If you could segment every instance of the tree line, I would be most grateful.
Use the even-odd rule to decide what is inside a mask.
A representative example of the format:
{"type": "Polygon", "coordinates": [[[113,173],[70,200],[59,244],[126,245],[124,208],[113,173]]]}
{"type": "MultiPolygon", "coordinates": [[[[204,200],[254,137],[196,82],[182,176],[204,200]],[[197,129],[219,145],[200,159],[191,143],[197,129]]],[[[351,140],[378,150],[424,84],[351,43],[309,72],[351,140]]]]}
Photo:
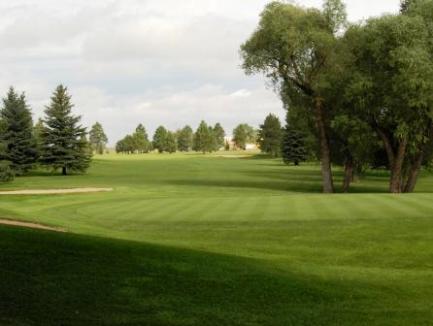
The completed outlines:
{"type": "Polygon", "coordinates": [[[18,93],[12,86],[3,100],[3,104],[0,113],[0,181],[10,181],[16,176],[24,175],[39,165],[54,170],[60,170],[64,176],[73,171],[84,172],[89,166],[92,154],[86,130],[80,123],[81,117],[72,113],[73,104],[71,102],[71,98],[66,87],[59,85],[53,93],[49,104],[44,111],[45,117],[33,125],[32,114],[24,93],[18,93]]]}
{"type": "Polygon", "coordinates": [[[335,191],[332,165],[343,165],[345,172],[343,190],[348,191],[355,172],[370,168],[384,167],[390,171],[389,189],[391,193],[410,192],[414,190],[421,168],[430,166],[433,155],[433,0],[402,0],[400,13],[370,19],[360,24],[348,24],[345,5],[341,0],[327,0],[321,10],[275,1],[266,6],[261,16],[259,26],[241,48],[244,69],[247,74],[263,73],[275,86],[287,110],[288,125],[294,130],[302,130],[307,142],[313,146],[321,163],[323,190],[327,194],[335,191]]]}

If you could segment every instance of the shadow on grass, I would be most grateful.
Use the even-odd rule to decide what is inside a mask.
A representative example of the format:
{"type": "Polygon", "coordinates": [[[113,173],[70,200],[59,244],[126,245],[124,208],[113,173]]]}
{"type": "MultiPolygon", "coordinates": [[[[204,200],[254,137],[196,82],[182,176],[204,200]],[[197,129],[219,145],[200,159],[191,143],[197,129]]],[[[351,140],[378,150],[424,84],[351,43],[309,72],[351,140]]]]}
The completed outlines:
{"type": "Polygon", "coordinates": [[[351,325],[384,321],[395,322],[406,320],[411,311],[406,309],[402,313],[384,305],[392,294],[379,287],[363,283],[325,280],[307,275],[278,270],[264,261],[183,249],[123,241],[4,227],[0,227],[0,325],[201,325],[328,325],[332,324],[351,325]],[[358,304],[370,301],[374,303],[368,312],[358,304]]]}

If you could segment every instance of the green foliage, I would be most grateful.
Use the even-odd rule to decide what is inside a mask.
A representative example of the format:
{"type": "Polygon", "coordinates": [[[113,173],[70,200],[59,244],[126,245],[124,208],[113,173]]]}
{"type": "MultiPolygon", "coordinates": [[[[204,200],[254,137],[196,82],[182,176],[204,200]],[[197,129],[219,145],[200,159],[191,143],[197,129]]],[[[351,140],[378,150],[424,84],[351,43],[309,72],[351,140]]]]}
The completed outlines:
{"type": "Polygon", "coordinates": [[[272,155],[274,157],[280,156],[281,152],[282,130],[281,123],[278,117],[270,113],[266,118],[264,122],[260,127],[258,134],[258,141],[261,151],[268,154],[272,155]]]}
{"type": "Polygon", "coordinates": [[[301,162],[305,162],[307,159],[307,152],[305,146],[304,138],[301,132],[298,131],[287,126],[283,132],[283,137],[281,145],[281,151],[284,163],[287,164],[294,163],[297,167],[301,162]]]}
{"type": "Polygon", "coordinates": [[[134,140],[134,150],[138,152],[139,153],[148,153],[151,149],[152,147],[147,134],[145,127],[141,124],[139,124],[136,129],[133,135],[132,136],[134,140]]]}
{"type": "Polygon", "coordinates": [[[175,134],[172,132],[168,131],[166,136],[165,138],[164,151],[165,151],[171,154],[176,152],[177,150],[177,140],[175,134]]]}
{"type": "Polygon", "coordinates": [[[3,131],[0,135],[0,140],[4,145],[3,153],[0,153],[0,160],[5,160],[10,162],[12,170],[19,175],[27,172],[32,169],[38,157],[36,140],[33,133],[33,123],[31,113],[26,102],[25,94],[18,95],[11,86],[7,95],[3,100],[3,107],[0,113],[3,131]]]}
{"type": "Polygon", "coordinates": [[[344,2],[340,0],[326,0],[323,7],[323,12],[326,19],[328,23],[330,29],[333,33],[337,33],[340,30],[347,25],[347,17],[346,6],[344,2]]]}
{"type": "Polygon", "coordinates": [[[193,147],[194,151],[199,152],[205,153],[210,152],[208,153],[215,151],[215,139],[214,134],[212,128],[207,125],[205,121],[201,121],[201,122],[194,135],[194,142],[193,147]]]}
{"type": "Polygon", "coordinates": [[[219,150],[224,147],[225,143],[225,135],[226,137],[225,131],[221,125],[220,123],[216,123],[212,130],[215,144],[215,151],[219,150]]]}
{"type": "MultiPolygon", "coordinates": [[[[11,163],[7,161],[0,161],[0,183],[5,182],[9,182],[13,180],[15,176],[15,174],[12,168],[11,167],[11,163]]],[[[1,148],[0,150],[1,152],[1,148]]]]}
{"type": "Polygon", "coordinates": [[[255,143],[257,138],[256,133],[253,127],[252,127],[247,124],[239,124],[233,131],[233,141],[236,147],[239,149],[245,150],[248,143],[255,143]]]}
{"type": "Polygon", "coordinates": [[[188,152],[192,149],[193,145],[193,131],[191,127],[189,126],[185,126],[185,127],[177,132],[177,146],[179,151],[184,152],[188,152]]]}
{"type": "Polygon", "coordinates": [[[42,135],[43,143],[42,154],[40,160],[42,164],[55,170],[61,169],[64,176],[71,171],[85,172],[89,167],[91,159],[91,155],[89,152],[89,145],[86,136],[86,129],[79,124],[81,119],[80,115],[75,117],[72,113],[73,104],[71,102],[71,98],[66,87],[59,85],[53,94],[50,105],[46,107],[44,123],[45,127],[42,135]]]}
{"type": "Polygon", "coordinates": [[[108,142],[108,139],[101,124],[97,121],[92,127],[89,133],[89,141],[93,150],[94,151],[98,154],[102,155],[104,153],[106,146],[108,142]]]}
{"type": "Polygon", "coordinates": [[[159,153],[162,153],[167,150],[166,149],[167,140],[168,132],[163,126],[161,126],[157,128],[153,137],[153,148],[158,150],[159,153]]]}

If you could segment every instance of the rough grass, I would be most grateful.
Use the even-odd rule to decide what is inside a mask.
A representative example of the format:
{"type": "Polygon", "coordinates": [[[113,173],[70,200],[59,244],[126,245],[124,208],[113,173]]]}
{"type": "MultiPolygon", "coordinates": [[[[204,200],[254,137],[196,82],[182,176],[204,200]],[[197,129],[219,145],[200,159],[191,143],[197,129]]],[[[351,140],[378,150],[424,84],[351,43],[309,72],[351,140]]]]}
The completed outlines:
{"type": "Polygon", "coordinates": [[[0,217],[20,219],[68,228],[71,235],[1,226],[0,234],[0,325],[378,325],[429,325],[433,319],[433,212],[432,176],[424,174],[416,194],[397,196],[386,194],[386,173],[372,173],[355,185],[352,195],[320,195],[320,177],[318,166],[287,167],[273,159],[180,155],[110,156],[97,159],[88,175],[65,177],[36,173],[1,188],[14,189],[33,188],[114,187],[114,193],[75,195],[13,197],[1,198],[0,217]]]}

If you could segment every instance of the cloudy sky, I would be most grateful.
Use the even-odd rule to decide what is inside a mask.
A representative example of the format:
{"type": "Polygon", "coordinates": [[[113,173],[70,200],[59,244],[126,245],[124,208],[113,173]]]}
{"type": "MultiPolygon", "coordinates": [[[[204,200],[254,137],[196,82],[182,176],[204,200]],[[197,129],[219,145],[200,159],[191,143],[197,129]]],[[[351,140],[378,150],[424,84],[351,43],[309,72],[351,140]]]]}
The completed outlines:
{"type": "MultiPolygon", "coordinates": [[[[141,121],[151,133],[161,124],[173,130],[189,124],[195,128],[202,118],[212,124],[220,121],[229,133],[237,123],[244,122],[257,126],[270,111],[284,118],[284,113],[279,100],[272,90],[266,88],[264,80],[260,77],[246,77],[240,67],[239,46],[251,34],[258,22],[258,15],[268,1],[258,0],[28,0],[0,1],[0,11],[2,15],[0,22],[0,91],[3,95],[12,84],[20,91],[25,91],[36,118],[41,116],[52,91],[60,82],[68,86],[76,106],[74,111],[83,116],[83,123],[88,126],[98,121],[103,124],[112,144],[135,128],[141,121]]],[[[350,19],[354,21],[398,10],[399,0],[346,0],[350,19]]],[[[296,2],[306,6],[321,6],[322,0],[300,0],[296,2]]]]}

